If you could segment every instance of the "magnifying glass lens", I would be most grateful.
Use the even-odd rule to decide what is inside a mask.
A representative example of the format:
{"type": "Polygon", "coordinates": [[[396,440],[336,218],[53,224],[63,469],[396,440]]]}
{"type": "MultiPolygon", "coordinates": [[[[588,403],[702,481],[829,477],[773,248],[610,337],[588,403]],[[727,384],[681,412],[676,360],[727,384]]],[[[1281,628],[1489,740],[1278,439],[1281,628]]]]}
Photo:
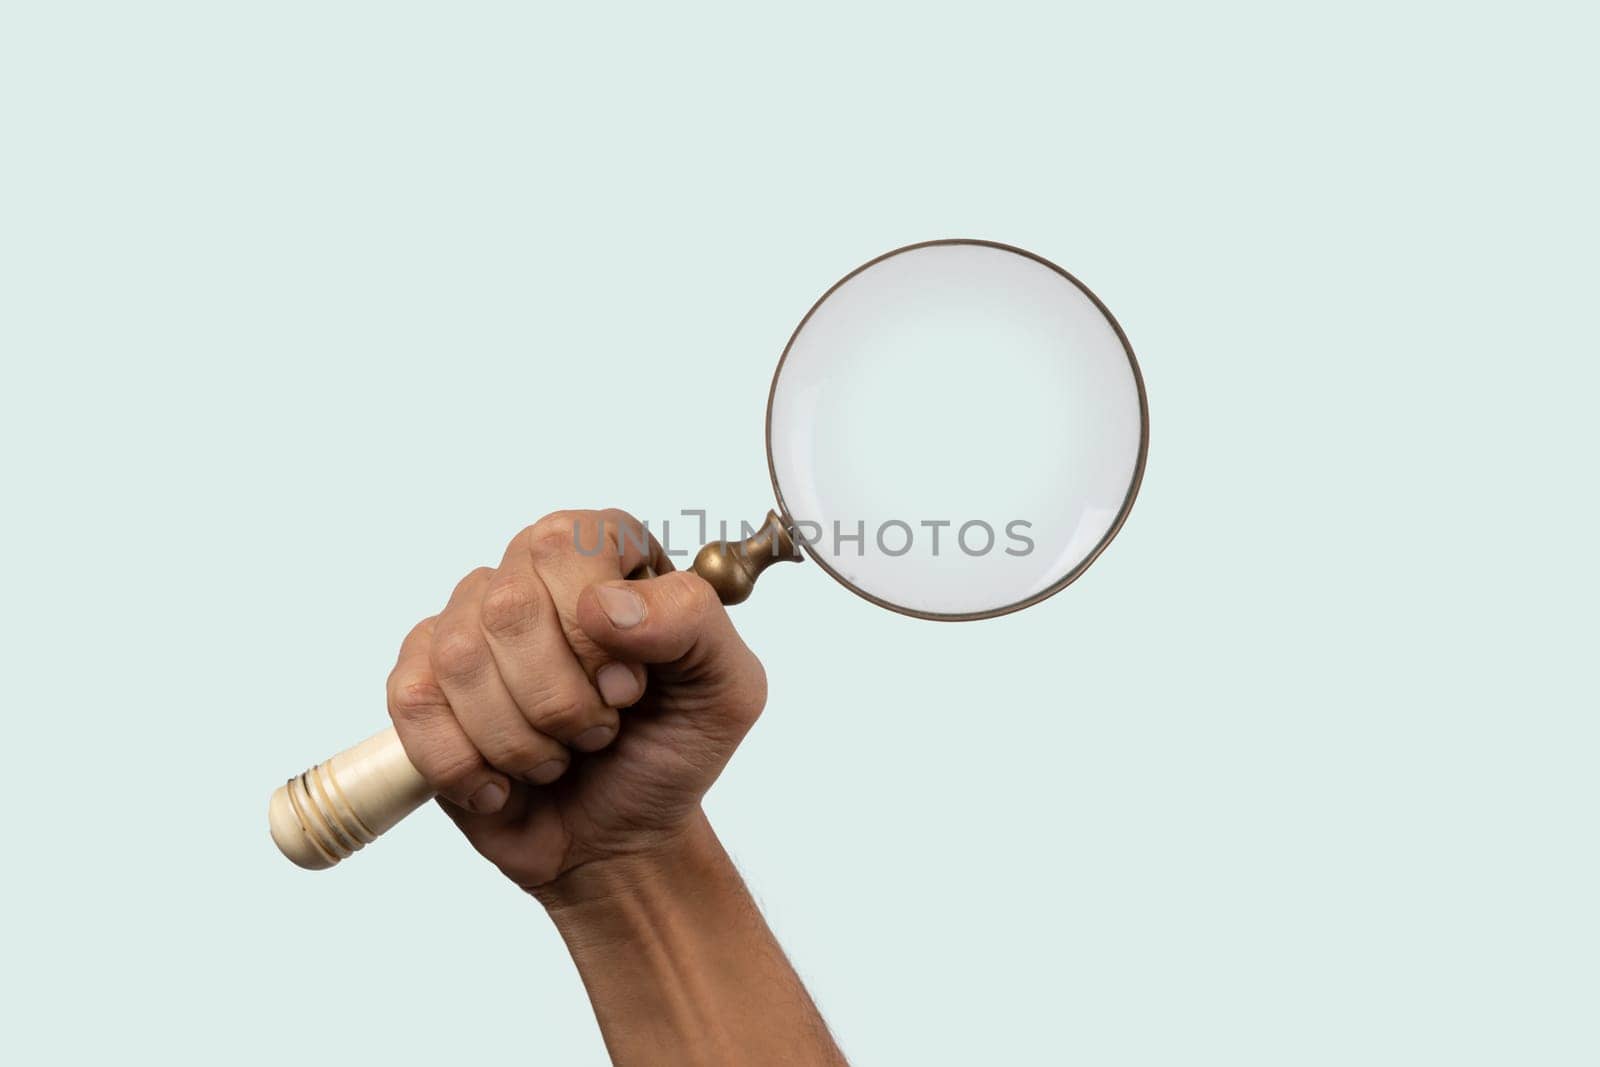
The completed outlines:
{"type": "Polygon", "coordinates": [[[792,336],[774,378],[768,413],[768,462],[781,507],[810,556],[846,586],[876,603],[913,615],[951,619],[979,618],[1021,608],[1051,594],[1075,579],[1113,536],[1130,509],[1143,465],[1147,432],[1143,387],[1131,349],[1107,310],[1072,276],[1027,252],[981,242],[955,241],[913,246],[879,258],[846,277],[819,301],[792,336]]]}

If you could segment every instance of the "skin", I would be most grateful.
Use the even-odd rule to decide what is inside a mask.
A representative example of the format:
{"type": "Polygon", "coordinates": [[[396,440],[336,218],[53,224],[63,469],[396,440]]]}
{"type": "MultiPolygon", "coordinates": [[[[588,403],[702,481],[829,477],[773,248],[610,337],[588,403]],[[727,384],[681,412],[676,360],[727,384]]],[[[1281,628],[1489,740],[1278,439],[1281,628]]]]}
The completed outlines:
{"type": "Polygon", "coordinates": [[[516,535],[497,567],[474,570],[460,582],[442,612],[419,623],[405,639],[388,684],[388,708],[407,753],[472,846],[546,908],[575,959],[613,1061],[619,1065],[722,1064],[841,1064],[845,1061],[704,815],[700,802],[758,716],[766,700],[766,673],[738,635],[710,586],[691,572],[676,572],[653,538],[639,545],[639,521],[616,510],[556,512],[516,535]],[[650,565],[658,577],[625,581],[640,565],[650,565]]]}

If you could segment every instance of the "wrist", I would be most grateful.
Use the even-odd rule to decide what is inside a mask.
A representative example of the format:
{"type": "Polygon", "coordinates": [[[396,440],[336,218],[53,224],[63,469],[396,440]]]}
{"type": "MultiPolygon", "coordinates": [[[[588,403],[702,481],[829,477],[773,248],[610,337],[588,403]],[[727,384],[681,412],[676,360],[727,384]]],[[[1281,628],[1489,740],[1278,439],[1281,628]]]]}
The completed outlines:
{"type": "Polygon", "coordinates": [[[659,835],[644,847],[582,863],[552,881],[529,890],[561,927],[565,921],[601,917],[608,911],[648,896],[682,892],[698,885],[702,888],[722,870],[732,871],[732,867],[704,813],[696,807],[681,826],[659,835]]]}
{"type": "Polygon", "coordinates": [[[646,1065],[775,1063],[842,1064],[843,1059],[702,812],[696,809],[681,831],[654,847],[580,865],[536,892],[564,939],[587,989],[614,1064],[646,1065]]]}

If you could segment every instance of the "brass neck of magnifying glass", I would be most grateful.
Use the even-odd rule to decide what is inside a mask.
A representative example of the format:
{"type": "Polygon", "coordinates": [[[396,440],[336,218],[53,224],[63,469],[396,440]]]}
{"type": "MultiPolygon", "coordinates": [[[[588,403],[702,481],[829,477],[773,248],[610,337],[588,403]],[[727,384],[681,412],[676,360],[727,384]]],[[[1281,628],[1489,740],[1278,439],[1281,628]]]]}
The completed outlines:
{"type": "Polygon", "coordinates": [[[771,564],[788,561],[798,562],[803,560],[782,520],[773,510],[768,512],[763,526],[750,537],[740,542],[718,542],[705,545],[697,555],[691,568],[712,586],[725,605],[739,604],[748,598],[759,575],[771,564]]]}

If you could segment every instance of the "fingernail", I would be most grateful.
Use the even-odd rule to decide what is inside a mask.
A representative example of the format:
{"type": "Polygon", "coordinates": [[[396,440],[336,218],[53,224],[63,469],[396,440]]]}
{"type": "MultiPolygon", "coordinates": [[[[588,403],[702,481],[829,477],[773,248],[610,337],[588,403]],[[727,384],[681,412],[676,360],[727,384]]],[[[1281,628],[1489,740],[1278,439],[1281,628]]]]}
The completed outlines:
{"type": "Polygon", "coordinates": [[[612,663],[600,668],[596,676],[596,684],[605,703],[613,707],[625,707],[635,702],[640,695],[638,684],[632,671],[625,665],[618,663],[612,663]]]}
{"type": "Polygon", "coordinates": [[[560,777],[566,767],[565,761],[559,760],[550,760],[541,764],[528,773],[527,778],[535,784],[547,784],[560,777]]]}
{"type": "Polygon", "coordinates": [[[595,751],[605,746],[615,733],[610,726],[595,726],[582,733],[573,742],[573,746],[583,751],[595,751]]]}
{"type": "Polygon", "coordinates": [[[469,799],[469,807],[475,812],[481,814],[489,814],[499,811],[505,804],[508,794],[506,788],[497,782],[489,782],[473,793],[469,799]]]}
{"type": "Polygon", "coordinates": [[[597,587],[597,598],[602,609],[613,624],[620,629],[631,628],[643,620],[645,612],[644,602],[635,593],[618,587],[601,585],[597,587]]]}

